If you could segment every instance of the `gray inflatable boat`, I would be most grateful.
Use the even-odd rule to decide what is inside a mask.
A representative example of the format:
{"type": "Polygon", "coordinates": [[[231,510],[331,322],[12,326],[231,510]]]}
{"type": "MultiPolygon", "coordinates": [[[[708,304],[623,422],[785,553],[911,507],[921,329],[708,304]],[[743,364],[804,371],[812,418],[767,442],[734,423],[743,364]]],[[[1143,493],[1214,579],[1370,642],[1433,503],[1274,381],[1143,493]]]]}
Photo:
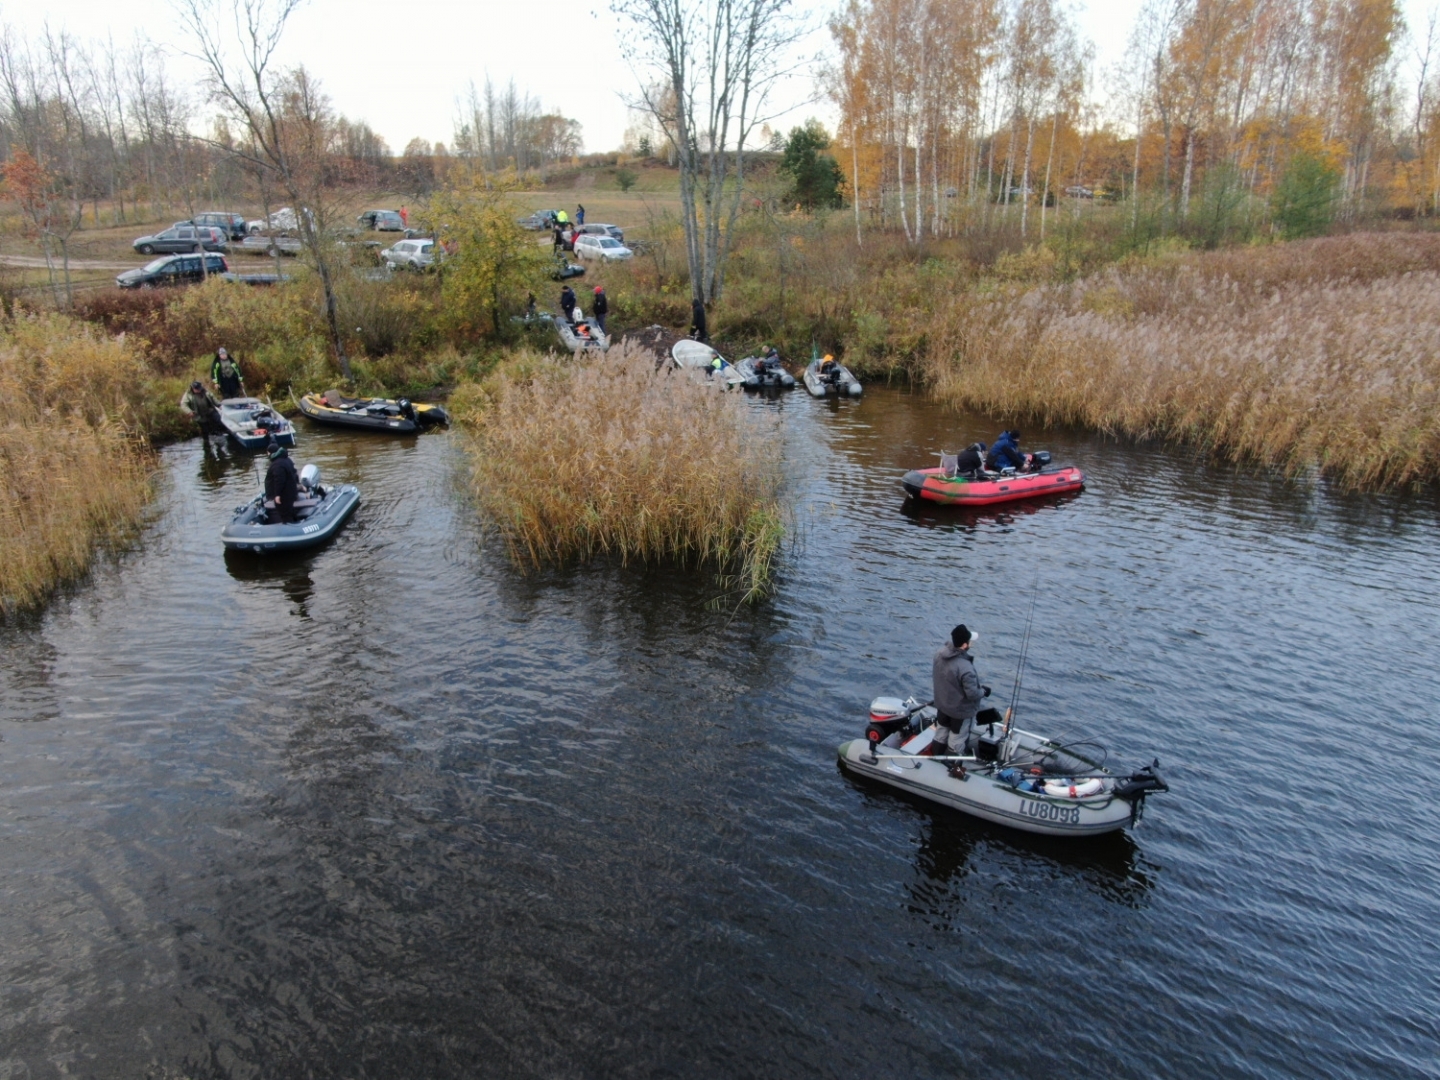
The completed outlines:
{"type": "Polygon", "coordinates": [[[248,551],[264,554],[298,550],[315,546],[328,540],[342,527],[360,503],[360,491],[355,485],[321,485],[318,466],[311,463],[301,471],[296,523],[269,522],[263,492],[250,502],[236,509],[232,521],[222,530],[221,538],[227,550],[248,551]]]}
{"type": "Polygon", "coordinates": [[[842,769],[996,824],[1042,835],[1075,837],[1105,834],[1140,821],[1147,795],[1170,790],[1159,774],[1158,761],[1126,776],[1113,773],[1104,766],[1105,750],[1092,742],[1062,744],[1005,724],[996,709],[983,709],[965,754],[942,757],[930,756],[936,710],[910,699],[878,698],[873,702],[864,738],[842,743],[837,752],[842,769]]]}

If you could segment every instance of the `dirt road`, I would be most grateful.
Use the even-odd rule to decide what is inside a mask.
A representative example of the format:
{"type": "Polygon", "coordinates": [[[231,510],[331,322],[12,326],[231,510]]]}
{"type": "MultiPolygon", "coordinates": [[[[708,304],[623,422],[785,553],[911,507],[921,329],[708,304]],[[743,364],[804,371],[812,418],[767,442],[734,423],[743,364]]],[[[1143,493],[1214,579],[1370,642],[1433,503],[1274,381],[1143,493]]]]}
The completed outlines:
{"type": "MultiPolygon", "coordinates": [[[[72,258],[68,263],[72,274],[79,271],[94,271],[117,272],[132,269],[144,263],[136,262],[119,262],[111,260],[100,260],[72,258]]],[[[26,269],[46,269],[46,262],[43,256],[3,254],[0,258],[0,264],[26,269]]],[[[62,272],[61,260],[57,259],[53,262],[58,275],[62,272]]]]}

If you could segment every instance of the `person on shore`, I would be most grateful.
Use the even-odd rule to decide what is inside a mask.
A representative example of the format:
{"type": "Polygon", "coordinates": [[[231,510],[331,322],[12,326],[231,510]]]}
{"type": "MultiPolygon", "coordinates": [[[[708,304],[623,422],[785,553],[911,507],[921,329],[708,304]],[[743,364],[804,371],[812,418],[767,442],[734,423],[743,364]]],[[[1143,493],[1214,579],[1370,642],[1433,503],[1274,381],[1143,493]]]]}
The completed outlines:
{"type": "Polygon", "coordinates": [[[580,226],[584,226],[585,216],[585,208],[581,205],[577,205],[576,224],[580,226]]]}
{"type": "Polygon", "coordinates": [[[226,348],[222,346],[216,352],[211,369],[211,380],[218,386],[222,400],[243,397],[243,378],[237,362],[231,357],[226,348]]]}
{"type": "Polygon", "coordinates": [[[562,287],[560,298],[560,306],[567,321],[573,324],[575,320],[575,311],[578,302],[576,295],[568,284],[562,287]]]}
{"type": "Polygon", "coordinates": [[[270,461],[265,480],[265,497],[269,523],[292,523],[297,520],[295,506],[298,499],[299,481],[297,471],[285,448],[273,439],[267,448],[270,461]]]}
{"type": "Polygon", "coordinates": [[[608,299],[602,287],[597,285],[594,289],[594,297],[592,309],[592,315],[602,334],[607,333],[606,326],[606,318],[608,314],[608,299]]]}
{"type": "Polygon", "coordinates": [[[563,227],[567,225],[570,219],[564,210],[559,210],[556,215],[556,222],[563,227]]]}
{"type": "MultiPolygon", "coordinates": [[[[933,661],[933,697],[937,715],[931,753],[935,756],[963,756],[966,751],[980,703],[990,692],[990,688],[980,684],[970,649],[978,636],[962,623],[953,628],[949,641],[938,650],[933,661]]],[[[963,763],[955,762],[951,769],[952,775],[964,776],[963,763]]]]}
{"type": "Polygon", "coordinates": [[[194,380],[179,402],[180,412],[194,420],[202,436],[213,434],[224,434],[225,430],[220,421],[220,409],[219,402],[204,386],[199,380],[194,380]]]}
{"type": "Polygon", "coordinates": [[[408,207],[403,205],[398,212],[402,222],[402,227],[408,228],[408,207]]]}
{"type": "Polygon", "coordinates": [[[537,314],[537,303],[535,298],[533,292],[527,293],[527,301],[525,311],[525,318],[527,322],[533,320],[537,314]]]}
{"type": "Polygon", "coordinates": [[[988,468],[996,471],[1007,468],[1023,469],[1027,463],[1025,457],[1019,450],[1018,445],[1021,435],[1019,431],[1006,430],[1001,432],[990,449],[986,464],[988,468]]]}
{"type": "Polygon", "coordinates": [[[553,243],[552,252],[557,258],[561,257],[564,250],[564,243],[563,228],[558,222],[554,225],[553,232],[553,243]]]}
{"type": "Polygon", "coordinates": [[[692,323],[690,334],[692,338],[703,343],[709,343],[708,331],[705,308],[702,301],[697,297],[692,300],[692,323]]]}

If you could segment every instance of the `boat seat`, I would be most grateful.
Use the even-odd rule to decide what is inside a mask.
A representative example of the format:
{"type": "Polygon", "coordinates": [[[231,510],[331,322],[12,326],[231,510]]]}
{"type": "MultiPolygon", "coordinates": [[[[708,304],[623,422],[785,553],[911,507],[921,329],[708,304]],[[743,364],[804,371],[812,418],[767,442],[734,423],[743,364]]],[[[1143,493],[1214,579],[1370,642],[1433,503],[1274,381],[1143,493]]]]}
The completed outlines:
{"type": "Polygon", "coordinates": [[[940,455],[942,475],[947,479],[952,479],[956,477],[958,470],[958,454],[943,452],[940,455]]]}
{"type": "Polygon", "coordinates": [[[326,391],[321,397],[321,402],[332,408],[342,409],[358,405],[364,405],[369,403],[371,399],[360,399],[345,397],[337,388],[326,391]]]}

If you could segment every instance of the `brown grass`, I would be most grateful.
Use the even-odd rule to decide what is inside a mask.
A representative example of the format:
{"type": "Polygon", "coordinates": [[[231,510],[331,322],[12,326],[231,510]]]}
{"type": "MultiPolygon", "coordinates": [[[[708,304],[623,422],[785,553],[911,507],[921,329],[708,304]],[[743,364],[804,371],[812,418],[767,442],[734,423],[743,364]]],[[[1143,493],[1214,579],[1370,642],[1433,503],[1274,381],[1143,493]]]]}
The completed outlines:
{"type": "Polygon", "coordinates": [[[0,399],[6,402],[6,415],[0,426],[0,609],[9,610],[38,603],[60,582],[84,574],[97,548],[125,537],[137,522],[149,495],[148,460],[133,431],[139,421],[146,369],[137,348],[78,322],[59,316],[22,316],[0,322],[0,399]]]}
{"type": "Polygon", "coordinates": [[[462,388],[451,399],[458,417],[472,428],[473,491],[483,513],[503,535],[515,562],[531,568],[608,554],[623,562],[671,560],[730,571],[749,601],[768,590],[772,562],[783,532],[778,504],[779,436],[744,409],[740,399],[675,371],[659,370],[648,351],[619,347],[607,356],[581,364],[557,361],[529,352],[518,353],[483,383],[462,388]]]}
{"type": "Polygon", "coordinates": [[[961,294],[942,315],[929,352],[928,375],[939,398],[960,406],[1050,423],[1075,424],[1134,437],[1194,442],[1236,460],[1255,460],[1294,471],[1316,466],[1353,488],[1391,488],[1440,477],[1440,235],[1370,234],[1118,266],[1073,284],[961,294]]]}

